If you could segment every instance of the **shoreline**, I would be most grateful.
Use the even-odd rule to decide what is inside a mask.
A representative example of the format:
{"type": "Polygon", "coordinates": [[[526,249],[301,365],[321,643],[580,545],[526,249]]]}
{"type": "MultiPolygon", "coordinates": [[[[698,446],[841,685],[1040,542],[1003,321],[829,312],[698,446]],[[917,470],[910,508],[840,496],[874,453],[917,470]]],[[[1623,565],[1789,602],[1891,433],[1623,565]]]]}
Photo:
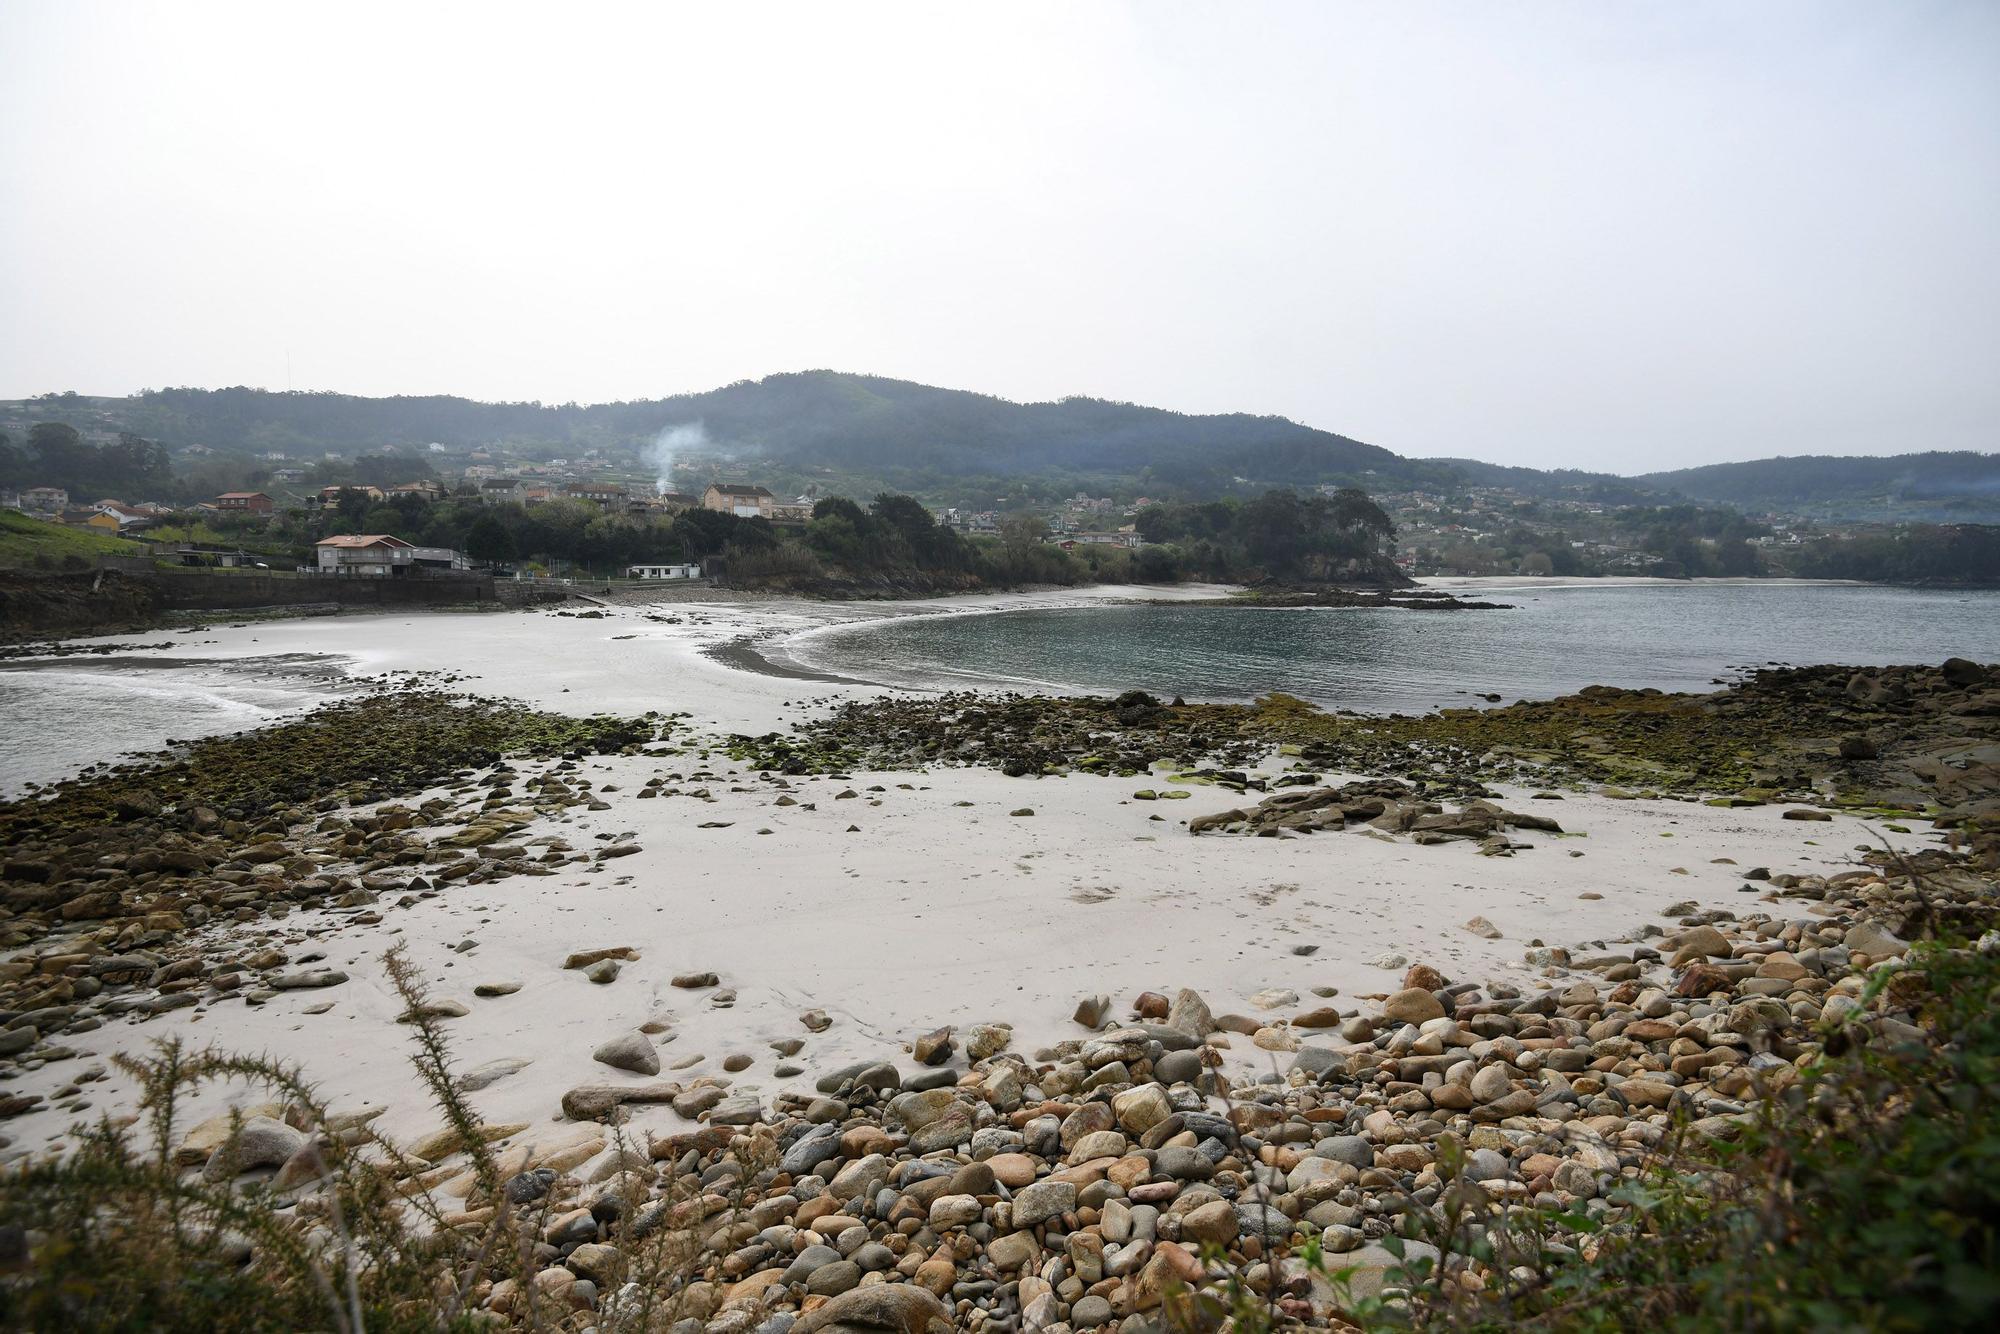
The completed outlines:
{"type": "Polygon", "coordinates": [[[753,635],[701,650],[705,657],[734,669],[786,680],[808,681],[847,686],[889,688],[878,683],[809,668],[789,660],[775,657],[758,646],[763,640],[753,635]]]}
{"type": "MultiPolygon", "coordinates": [[[[107,637],[200,629],[212,621],[262,621],[388,615],[535,613],[575,602],[598,607],[742,605],[796,603],[834,607],[874,607],[896,615],[894,608],[990,598],[1087,595],[1099,585],[1031,585],[1013,589],[842,597],[771,589],[609,581],[597,591],[565,593],[562,601],[423,606],[387,612],[330,602],[170,610],[135,619],[129,611],[105,616],[99,623],[49,634],[45,630],[0,628],[0,648],[16,655],[41,648],[59,652],[66,646],[107,637]]],[[[1168,604],[1211,601],[1213,605],[1286,608],[1391,606],[1408,610],[1513,609],[1511,604],[1445,604],[1443,598],[1467,591],[1538,591],[1575,588],[1742,586],[1747,587],[1862,587],[1928,592],[1993,592],[2000,584],[1940,582],[1913,583],[1780,577],[1707,577],[1688,579],[1620,575],[1586,576],[1418,576],[1402,590],[1254,595],[1254,588],[1234,588],[1229,596],[1205,596],[1183,591],[1219,587],[1195,582],[1167,585],[1133,585],[1132,601],[1168,604]]],[[[13,570],[0,573],[32,581],[41,571],[13,570]]]]}
{"type": "MultiPolygon", "coordinates": [[[[601,1272],[580,1230],[603,1189],[764,1188],[745,1161],[789,1163],[762,1207],[806,1236],[772,1253],[718,1241],[702,1262],[720,1300],[780,1307],[881,1296],[818,1221],[914,1248],[873,1263],[896,1288],[1090,1316],[1144,1309],[1167,1261],[1208,1239],[1243,1264],[1303,1236],[1379,1284],[1396,1211],[1453,1135],[1490,1188],[1521,1200],[1609,1201],[1642,1170],[1680,1107],[1723,1135],[1807,1065],[1819,1013],[1850,1016],[1867,965],[1905,949],[1909,865],[1951,870],[1951,910],[1991,914],[1948,849],[1969,831],[1880,806],[1841,808],[1806,771],[1750,802],[1616,790],[1549,766],[1533,781],[1493,773],[1490,749],[1420,747],[1407,783],[1254,724],[1308,718],[1288,705],[1167,707],[1134,692],[1118,699],[926,697],[746,672],[715,650],[840,623],[811,608],[782,604],[600,619],[555,611],[532,641],[469,637],[494,659],[435,681],[406,675],[441,649],[432,622],[382,618],[403,636],[356,653],[349,678],[381,688],[333,717],[192,748],[176,770],[132,770],[11,809],[0,932],[0,1166],[65,1154],[85,1125],[139,1116],[140,1090],[113,1058],[145,1055],[161,1040],[295,1065],[341,1126],[360,1124],[417,1155],[400,1179],[458,1223],[481,1223],[482,1186],[411,1063],[410,969],[469,1111],[505,1167],[563,1204],[538,1290],[601,1272]],[[1061,1231],[1029,1225],[1031,1199],[1097,1200],[1059,1225],[1074,1236],[1141,1209],[1154,1234],[1105,1253],[1099,1280],[1048,1293],[1032,1266],[1061,1231]],[[916,764],[861,743],[837,755],[772,744],[852,721],[857,709],[889,744],[916,737],[937,750],[916,764]],[[501,665],[543,713],[480,698],[501,665]],[[469,707],[513,718],[505,736],[462,726],[469,707]],[[935,1235],[977,1217],[989,1226],[956,1251],[935,1235]],[[1204,759],[1143,754],[1145,732],[1204,759]]],[[[1734,689],[1730,749],[1775,715],[1796,735],[1865,714],[1989,726],[1957,705],[2000,681],[2000,670],[1953,662],[1941,668],[1783,672],[1734,689]],[[1805,723],[1773,681],[1793,682],[1828,715],[1805,723]]],[[[314,1198],[313,1144],[262,1089],[214,1082],[181,1100],[174,1153],[191,1171],[261,1189],[284,1212],[314,1198]],[[236,1116],[287,1147],[244,1171],[223,1146],[236,1116]]],[[[1622,709],[1650,736],[1678,698],[1604,690],[1473,718],[1530,741],[1538,707],[1570,735],[1582,710],[1607,739],[1622,709]]],[[[1918,1031],[1887,993],[1875,1004],[1887,1032],[1918,1031]]],[[[246,641],[297,650],[263,624],[246,641]]]]}
{"type": "MultiPolygon", "coordinates": [[[[445,848],[511,799],[522,810],[491,848],[475,841],[464,884],[394,860],[349,868],[337,841],[293,873],[374,890],[346,905],[306,906],[263,924],[208,923],[192,935],[204,958],[234,958],[256,939],[277,945],[285,967],[335,967],[355,982],[327,993],[274,991],[247,1007],[229,992],[63,1039],[76,1053],[106,1055],[139,1038],[226,1024],[230,1045],[289,1045],[291,1032],[314,1032],[307,1069],[342,1094],[388,1105],[385,1128],[413,1132],[411,1089],[378,956],[401,942],[429,981],[468,1012],[453,1023],[468,1064],[527,1058],[537,1076],[480,1101],[497,1117],[534,1119],[551,1083],[589,1079],[588,1048],[619,1027],[668,1022],[696,1076],[744,1058],[759,1088],[796,1088],[757,1052],[799,1031],[799,1014],[819,1010],[835,1020],[800,1059],[800,1079],[834,1064],[884,1058],[935,1026],[1006,1020],[1025,1046],[1056,1040],[1078,995],[1195,987],[1221,1008],[1246,1008],[1271,987],[1363,998],[1384,988],[1389,955],[1478,976],[1504,976],[1526,945],[1624,940],[1677,901],[1723,911],[1768,887],[1742,870],[1828,875],[1853,867],[1856,841],[1914,856],[1946,835],[1913,812],[1832,809],[1803,818],[1775,792],[1748,806],[1572,786],[1566,791],[1466,770],[1429,798],[1456,805],[1485,790],[1503,809],[1554,818],[1559,829],[1508,832],[1496,857],[1460,840],[1431,846],[1407,825],[1319,833],[1242,812],[1282,801],[1296,780],[1335,786],[1356,777],[1313,751],[1240,730],[1229,705],[1171,711],[1234,740],[1240,773],[1189,772],[1100,738],[1119,709],[1143,723],[1157,706],[1087,699],[1024,701],[1024,722],[970,722],[992,749],[920,765],[862,754],[797,769],[717,727],[714,693],[643,753],[486,767],[383,808],[421,811],[418,846],[445,848]],[[1020,771],[1000,763],[1016,727],[1050,732],[1033,709],[1078,714],[1085,734],[1128,773],[1020,771]],[[567,955],[606,948],[631,949],[622,985],[600,990],[561,970],[567,955]],[[670,979],[713,972],[732,993],[727,1006],[695,1006],[670,979]],[[522,997],[474,1004],[473,983],[517,983],[522,997]],[[564,852],[546,866],[527,859],[535,845],[564,852]],[[565,796],[552,806],[536,797],[552,782],[565,796]],[[1454,925],[1478,917],[1491,934],[1454,925]]],[[[746,675],[686,643],[705,680],[769,698],[796,680],[746,675]]],[[[62,956],[97,929],[88,913],[27,944],[28,958],[62,956]]],[[[934,705],[837,687],[849,700],[881,699],[892,734],[908,730],[894,709],[934,705]]],[[[62,1128],[44,1113],[16,1122],[38,1144],[57,1142],[62,1128]]],[[[312,847],[315,816],[301,808],[298,839],[312,847]]],[[[827,699],[783,701],[815,717],[827,699]]],[[[334,808],[368,822],[376,807],[334,808]]],[[[47,1091],[37,1071],[19,1089],[47,1091]]]]}
{"type": "MultiPolygon", "coordinates": [[[[526,1059],[534,1077],[500,1083],[476,1101],[488,1119],[534,1122],[551,1114],[554,1090],[597,1080],[589,1049],[620,1031],[660,1019],[674,1034],[660,1054],[694,1079],[747,1055],[744,1087],[793,1090],[854,1061],[902,1060],[911,1039],[940,1025],[1006,1021],[1025,1051],[1058,1039],[1078,996],[1195,988],[1218,1010],[1255,1011],[1259,992],[1333,987],[1339,1005],[1393,988],[1405,962],[1430,962],[1454,976],[1507,977],[1527,945],[1627,941],[1676,901],[1729,910],[1766,886],[1740,879],[1744,867],[1828,875],[1855,865],[1838,847],[1880,837],[1907,854],[1934,844],[1927,824],[1895,836],[1854,815],[1835,815],[1832,827],[1787,821],[1778,807],[1738,809],[1571,794],[1561,803],[1536,803],[1531,788],[1497,787],[1503,807],[1558,815],[1563,833],[1521,835],[1518,856],[1483,859],[1468,842],[1429,847],[1352,832],[1285,840],[1190,835],[1188,825],[1240,803],[1231,791],[1196,787],[1177,804],[1133,800],[1144,778],[1010,778],[992,769],[874,770],[767,785],[731,764],[696,791],[670,781],[651,802],[630,799],[684,760],[653,755],[597,758],[581,766],[607,807],[528,826],[586,851],[608,837],[631,852],[534,878],[443,888],[396,909],[312,908],[274,923],[285,968],[339,968],[347,984],[146,1013],[62,1039],[78,1055],[13,1082],[15,1091],[47,1093],[85,1060],[169,1034],[293,1056],[340,1101],[386,1106],[381,1127],[396,1136],[422,1133],[427,1113],[408,1071],[380,954],[400,941],[440,996],[467,1010],[449,1026],[465,1068],[526,1059]],[[783,1079],[767,1049],[815,1010],[833,1017],[783,1079]],[[596,988],[560,965],[569,954],[630,948],[617,982],[596,988]],[[671,978],[714,973],[731,996],[723,1008],[670,986],[671,978]],[[518,994],[477,1001],[473,984],[518,984],[518,994]],[[1335,880],[1371,886],[1365,902],[1332,891],[1335,880]],[[1495,924],[1492,940],[1457,926],[1475,916],[1495,924]]],[[[60,1142],[70,1116],[52,1108],[6,1125],[19,1150],[60,1142]]],[[[196,935],[202,955],[225,960],[268,933],[219,924],[196,935]]],[[[91,1094],[92,1113],[128,1106],[114,1079],[91,1094]]],[[[665,1109],[637,1124],[668,1133],[690,1124],[665,1109]]],[[[1249,1077],[1263,1058],[1254,1049],[1231,1056],[1227,1069],[1249,1077]]],[[[73,953],[74,928],[35,952],[73,953]]]]}

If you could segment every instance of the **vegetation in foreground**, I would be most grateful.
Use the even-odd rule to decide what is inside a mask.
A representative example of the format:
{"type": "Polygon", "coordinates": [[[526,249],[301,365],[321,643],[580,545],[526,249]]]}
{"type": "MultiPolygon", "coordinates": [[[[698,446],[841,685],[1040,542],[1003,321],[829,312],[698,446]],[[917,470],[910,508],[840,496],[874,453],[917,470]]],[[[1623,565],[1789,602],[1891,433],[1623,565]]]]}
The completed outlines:
{"type": "MultiPolygon", "coordinates": [[[[1339,1257],[1310,1246],[1299,1258],[1297,1284],[1332,1287],[1351,1326],[1367,1330],[1497,1331],[1528,1328],[1606,1334],[1646,1331],[1976,1330],[2000,1318],[2000,934],[1989,933],[1975,946],[1943,939],[1919,945],[1905,962],[1877,969],[1850,1015],[1863,1013],[1885,989],[1900,991],[1920,1022],[1896,1038],[1839,1020],[1822,1022],[1824,1056],[1739,1124],[1699,1128],[1684,1117],[1645,1173],[1614,1191],[1604,1212],[1508,1202],[1465,1174],[1466,1147],[1453,1137],[1440,1142],[1439,1202],[1410,1208],[1387,1248],[1396,1258],[1378,1290],[1358,1296],[1339,1257]]],[[[1256,1293],[1230,1275],[1218,1294],[1183,1294],[1175,1327],[1189,1331],[1228,1327],[1242,1334],[1297,1328],[1273,1292],[1256,1293]]]]}
{"type": "MultiPolygon", "coordinates": [[[[425,1143],[402,1147],[372,1130],[370,1116],[333,1114],[293,1066],[164,1042],[152,1058],[116,1058],[141,1089],[140,1133],[106,1121],[91,1129],[69,1155],[14,1169],[0,1184],[0,1244],[13,1248],[14,1274],[0,1278],[0,1326],[39,1330],[152,1331],[463,1331],[513,1323],[524,1328],[562,1327],[574,1308],[566,1293],[535,1281],[551,1257],[540,1241],[555,1202],[543,1175],[522,1172],[491,1146],[493,1136],[468,1104],[444,1030],[412,965],[392,950],[384,964],[413,1028],[413,1064],[443,1123],[425,1143]],[[205,1085],[232,1081],[272,1098],[265,1115],[232,1114],[190,1136],[182,1118],[186,1098],[205,1085]],[[430,1194],[429,1161],[461,1155],[476,1183],[476,1205],[449,1218],[430,1194]],[[259,1165],[281,1168],[267,1187],[239,1188],[236,1176],[259,1165]],[[313,1192],[295,1205],[283,1193],[301,1187],[313,1192]]],[[[684,1197],[610,1216],[601,1315],[613,1328],[659,1329],[672,1322],[680,1279],[696,1248],[691,1228],[712,1212],[684,1197]]],[[[614,1177],[634,1201],[643,1192],[614,1177]]]]}

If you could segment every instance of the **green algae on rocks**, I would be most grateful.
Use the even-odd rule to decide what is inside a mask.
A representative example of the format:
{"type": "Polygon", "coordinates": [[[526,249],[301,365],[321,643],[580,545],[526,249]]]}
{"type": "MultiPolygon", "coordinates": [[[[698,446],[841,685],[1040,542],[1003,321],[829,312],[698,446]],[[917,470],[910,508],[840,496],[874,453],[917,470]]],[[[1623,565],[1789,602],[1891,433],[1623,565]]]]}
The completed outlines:
{"type": "Polygon", "coordinates": [[[1932,814],[1951,824],[2000,820],[2000,668],[1952,658],[1941,666],[1766,668],[1714,693],[1698,695],[1594,686],[1565,697],[1488,709],[1452,708],[1421,715],[1364,716],[1328,712],[1281,693],[1247,704],[1169,704],[1138,690],[1113,698],[961,693],[852,702],[787,734],[732,738],[732,755],[787,774],[976,763],[1021,776],[1083,771],[1132,776],[1164,765],[1222,780],[1280,750],[1307,768],[1402,778],[1424,789],[1474,789],[1483,782],[1602,785],[1672,794],[1723,794],[1749,803],[1789,798],[1932,814]]]}
{"type": "Polygon", "coordinates": [[[13,848],[25,839],[161,817],[168,826],[191,824],[199,810],[251,821],[279,807],[320,803],[364,804],[422,791],[460,770],[490,765],[505,755],[549,756],[615,753],[653,741],[662,728],[659,718],[620,719],[606,716],[574,717],[537,711],[515,702],[457,695],[434,689],[406,688],[326,705],[303,717],[245,733],[192,742],[183,752],[76,778],[0,807],[0,847],[13,848]]]}

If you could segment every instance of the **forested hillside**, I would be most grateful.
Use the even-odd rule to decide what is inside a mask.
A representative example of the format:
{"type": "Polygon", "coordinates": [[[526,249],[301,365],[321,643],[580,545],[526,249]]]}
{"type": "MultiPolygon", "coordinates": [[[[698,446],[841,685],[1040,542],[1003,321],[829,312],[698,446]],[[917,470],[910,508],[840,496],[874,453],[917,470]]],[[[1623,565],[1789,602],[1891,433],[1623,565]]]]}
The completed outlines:
{"type": "Polygon", "coordinates": [[[737,383],[704,393],[601,405],[493,404],[443,396],[372,399],[333,393],[276,393],[248,388],[154,390],[123,400],[64,395],[35,400],[31,408],[43,418],[103,426],[108,422],[171,446],[198,444],[225,450],[360,451],[437,442],[446,446],[539,445],[570,452],[643,449],[664,427],[700,421],[710,446],[728,456],[809,464],[909,482],[918,477],[1017,476],[1048,472],[1155,480],[1160,488],[1215,493],[1237,483],[1309,485],[1367,480],[1375,487],[1448,481],[1451,470],[1278,417],[1243,415],[1200,416],[1088,398],[1024,404],[995,397],[871,376],[812,370],[737,383]]]}
{"type": "Polygon", "coordinates": [[[594,450],[637,462],[662,429],[701,423],[700,455],[764,468],[785,484],[836,475],[858,494],[893,488],[964,503],[1067,495],[1077,489],[1180,500],[1256,495],[1270,488],[1357,484],[1372,493],[1417,489],[1450,492],[1477,485],[1617,505],[1688,499],[1835,519],[2000,522],[2000,454],[1934,453],[1878,458],[1784,457],[1625,477],[1602,473],[1503,466],[1468,457],[1418,459],[1276,416],[1194,415],[1086,397],[1031,404],[881,377],[820,370],[775,375],[694,394],[603,404],[487,403],[449,396],[373,398],[326,392],[281,393],[252,388],[150,390],[124,399],[58,394],[0,406],[0,426],[62,421],[105,438],[123,432],[176,449],[199,444],[234,456],[282,451],[303,458],[495,446],[524,457],[580,456],[594,450]]]}
{"type": "Polygon", "coordinates": [[[2000,453],[1931,452],[1887,457],[1794,456],[1723,464],[1649,474],[1632,480],[1637,483],[1686,495],[1692,499],[1732,504],[1740,509],[1819,513],[1834,517],[1894,519],[1927,518],[1989,523],[2000,517],[2000,453]]]}

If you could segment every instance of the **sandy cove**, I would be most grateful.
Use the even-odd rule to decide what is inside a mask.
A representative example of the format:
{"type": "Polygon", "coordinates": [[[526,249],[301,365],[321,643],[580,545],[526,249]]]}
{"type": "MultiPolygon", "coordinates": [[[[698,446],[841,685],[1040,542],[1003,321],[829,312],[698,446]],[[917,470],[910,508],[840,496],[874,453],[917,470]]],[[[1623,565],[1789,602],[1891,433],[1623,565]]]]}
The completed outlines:
{"type": "MultiPolygon", "coordinates": [[[[1364,997],[1397,989],[1403,968],[1376,965],[1386,953],[1433,965],[1455,979],[1507,978],[1533,940],[1571,946],[1627,938],[1680,900],[1741,912],[1756,902],[1742,871],[1834,873],[1885,837],[1879,826],[1842,814],[1825,824],[1784,821],[1777,807],[1735,809],[1579,795],[1529,806],[1530,792],[1503,789],[1503,805],[1558,817],[1567,834],[1521,833],[1529,849],[1508,858],[1480,857],[1469,842],[1424,847],[1359,831],[1293,839],[1190,837],[1183,822],[1241,801],[1228,791],[1197,786],[1184,802],[1134,802],[1131,778],[1011,779],[981,768],[789,780],[797,804],[716,753],[712,781],[671,783],[710,795],[636,799],[649,778],[696,768],[692,755],[614,757],[582,765],[609,808],[534,825],[584,850],[612,840],[641,848],[591,871],[447,888],[364,927],[324,910],[214,931],[268,931],[294,962],[341,968],[352,980],[324,990],[282,992],[257,1008],[232,999],[63,1038],[81,1055],[27,1072],[13,1090],[49,1093],[104,1056],[171,1035],[298,1061],[335,1106],[385,1105],[382,1128],[399,1137],[433,1128],[379,956],[401,942],[441,998],[469,1009],[449,1024],[462,1068],[509,1058],[530,1063],[474,1096],[485,1117],[558,1130],[560,1096],[575,1085],[633,1080],[591,1059],[597,1045],[657,1019],[672,1025],[659,1057],[672,1079],[719,1075],[731,1054],[752,1058],[733,1084],[770,1095],[854,1060],[902,1058],[903,1044],[942,1025],[1008,1021],[1022,1052],[1080,1033],[1069,1018],[1080,996],[1109,993],[1119,1014],[1139,991],[1194,987],[1215,1010],[1282,1019],[1324,1004],[1372,1013],[1364,997]],[[561,966],[571,952],[612,947],[637,951],[615,982],[600,987],[561,966]],[[670,985],[676,974],[713,971],[735,1001],[670,985]],[[796,1076],[780,1078],[772,1041],[803,1038],[796,1076]],[[1299,1001],[1258,1012],[1250,997],[1272,987],[1298,992],[1299,1001]],[[514,995],[474,998],[477,983],[519,982],[514,995]],[[1478,914],[1502,933],[1486,940],[1461,925],[1478,914]],[[832,1026],[814,1035],[799,1016],[824,1009],[832,1026]]],[[[714,645],[812,623],[813,611],[780,606],[618,608],[601,618],[372,618],[252,625],[173,652],[326,652],[335,629],[359,671],[457,669],[479,688],[563,710],[684,709],[699,732],[745,731],[801,716],[806,703],[868,692],[741,673],[704,655],[714,645]]],[[[50,1106],[12,1121],[13,1153],[50,1144],[76,1116],[50,1106]]],[[[91,1116],[130,1109],[117,1074],[84,1088],[91,1116]]],[[[666,1106],[633,1107],[635,1131],[686,1128],[666,1106]]],[[[1229,1056],[1238,1071],[1272,1068],[1274,1058],[1238,1036],[1229,1056]]],[[[1919,823],[1894,843],[1922,847],[1929,831],[1919,823]]]]}

